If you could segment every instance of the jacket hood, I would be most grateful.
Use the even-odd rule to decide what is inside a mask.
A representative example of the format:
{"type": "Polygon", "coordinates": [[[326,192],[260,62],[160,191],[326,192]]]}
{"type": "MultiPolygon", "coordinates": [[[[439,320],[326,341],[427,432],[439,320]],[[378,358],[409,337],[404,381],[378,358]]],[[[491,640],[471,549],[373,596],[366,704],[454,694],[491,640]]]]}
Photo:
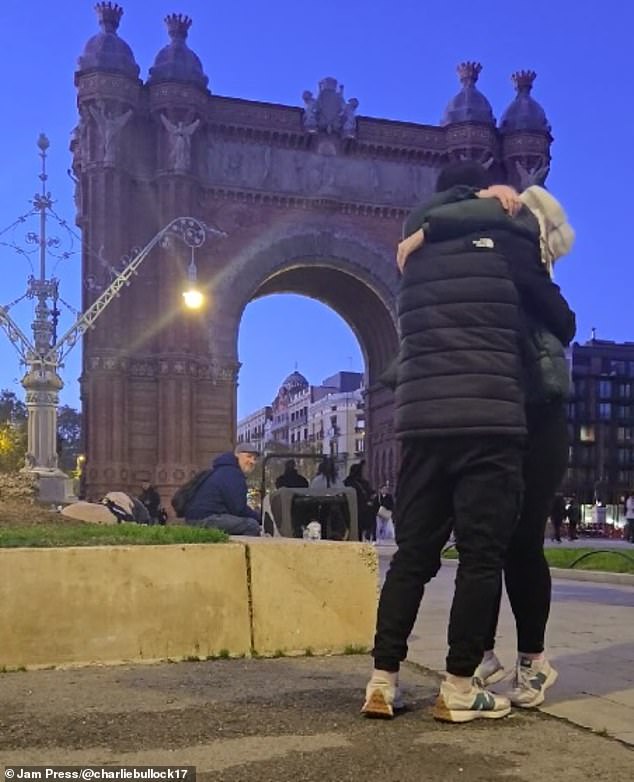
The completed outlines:
{"type": "Polygon", "coordinates": [[[214,469],[225,466],[238,467],[238,461],[235,455],[231,452],[227,452],[217,457],[212,463],[213,470],[214,469]]]}

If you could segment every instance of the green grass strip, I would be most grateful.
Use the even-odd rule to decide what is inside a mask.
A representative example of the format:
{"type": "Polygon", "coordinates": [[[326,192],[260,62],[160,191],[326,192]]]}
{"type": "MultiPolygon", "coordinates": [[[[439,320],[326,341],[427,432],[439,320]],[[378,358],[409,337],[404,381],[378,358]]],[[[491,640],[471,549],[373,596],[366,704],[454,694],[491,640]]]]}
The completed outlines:
{"type": "MultiPolygon", "coordinates": [[[[634,573],[634,546],[604,553],[594,553],[570,570],[585,570],[618,573],[634,573]]],[[[596,547],[570,548],[563,547],[551,548],[545,548],[546,559],[550,567],[569,569],[573,562],[587,553],[601,551],[601,546],[596,547]]],[[[456,550],[452,548],[442,555],[448,559],[458,559],[456,550]]]]}
{"type": "Polygon", "coordinates": [[[132,545],[158,545],[181,544],[222,543],[229,539],[225,532],[214,529],[204,529],[181,526],[149,526],[134,524],[124,524],[113,526],[103,526],[88,524],[77,526],[52,525],[43,525],[7,528],[0,528],[0,548],[31,547],[36,548],[85,546],[132,545]]]}

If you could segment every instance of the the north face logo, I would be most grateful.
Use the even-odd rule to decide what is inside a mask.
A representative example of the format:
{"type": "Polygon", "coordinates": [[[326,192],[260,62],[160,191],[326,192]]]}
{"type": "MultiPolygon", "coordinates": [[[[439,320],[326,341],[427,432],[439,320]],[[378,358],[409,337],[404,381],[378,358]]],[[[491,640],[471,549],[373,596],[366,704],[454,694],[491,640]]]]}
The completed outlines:
{"type": "Polygon", "coordinates": [[[482,248],[492,249],[495,245],[494,241],[490,238],[480,238],[472,242],[475,247],[482,248]]]}

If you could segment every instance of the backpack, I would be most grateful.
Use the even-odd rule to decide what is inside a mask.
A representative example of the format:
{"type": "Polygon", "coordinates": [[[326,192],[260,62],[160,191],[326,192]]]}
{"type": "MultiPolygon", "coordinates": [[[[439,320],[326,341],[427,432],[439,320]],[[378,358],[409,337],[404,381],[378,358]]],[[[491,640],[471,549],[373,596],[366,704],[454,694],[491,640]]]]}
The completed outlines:
{"type": "Polygon", "coordinates": [[[188,506],[202,484],[211,473],[212,469],[208,469],[200,471],[196,474],[186,483],[175,492],[171,500],[171,504],[178,518],[184,518],[188,506]]]}
{"type": "Polygon", "coordinates": [[[117,519],[117,523],[126,522],[135,522],[141,524],[148,524],[150,521],[149,513],[143,504],[136,498],[124,492],[108,492],[101,501],[117,519]]]}

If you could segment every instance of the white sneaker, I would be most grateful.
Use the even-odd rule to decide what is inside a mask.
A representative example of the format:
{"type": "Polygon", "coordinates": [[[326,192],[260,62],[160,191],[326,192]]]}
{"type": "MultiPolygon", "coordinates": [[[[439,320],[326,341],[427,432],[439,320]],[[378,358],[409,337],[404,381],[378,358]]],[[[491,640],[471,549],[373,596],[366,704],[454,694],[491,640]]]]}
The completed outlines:
{"type": "Polygon", "coordinates": [[[497,719],[507,716],[511,710],[511,703],[507,698],[496,695],[484,689],[480,684],[474,677],[470,691],[463,693],[447,680],[440,685],[440,692],[432,709],[432,714],[435,719],[446,722],[459,723],[469,722],[479,718],[497,719]]]}
{"type": "Polygon", "coordinates": [[[478,679],[482,686],[486,687],[499,682],[503,680],[507,674],[503,666],[494,652],[489,655],[485,655],[474,673],[474,677],[478,679]]]}
{"type": "Polygon", "coordinates": [[[547,660],[537,661],[526,658],[519,658],[517,662],[514,687],[509,695],[510,700],[513,705],[524,708],[531,708],[541,705],[545,698],[545,691],[555,683],[558,677],[558,673],[547,660]]]}
{"type": "Polygon", "coordinates": [[[385,678],[374,674],[367,685],[365,699],[361,712],[367,717],[389,719],[393,718],[395,712],[403,709],[404,705],[401,693],[397,682],[393,684],[385,678]]]}

